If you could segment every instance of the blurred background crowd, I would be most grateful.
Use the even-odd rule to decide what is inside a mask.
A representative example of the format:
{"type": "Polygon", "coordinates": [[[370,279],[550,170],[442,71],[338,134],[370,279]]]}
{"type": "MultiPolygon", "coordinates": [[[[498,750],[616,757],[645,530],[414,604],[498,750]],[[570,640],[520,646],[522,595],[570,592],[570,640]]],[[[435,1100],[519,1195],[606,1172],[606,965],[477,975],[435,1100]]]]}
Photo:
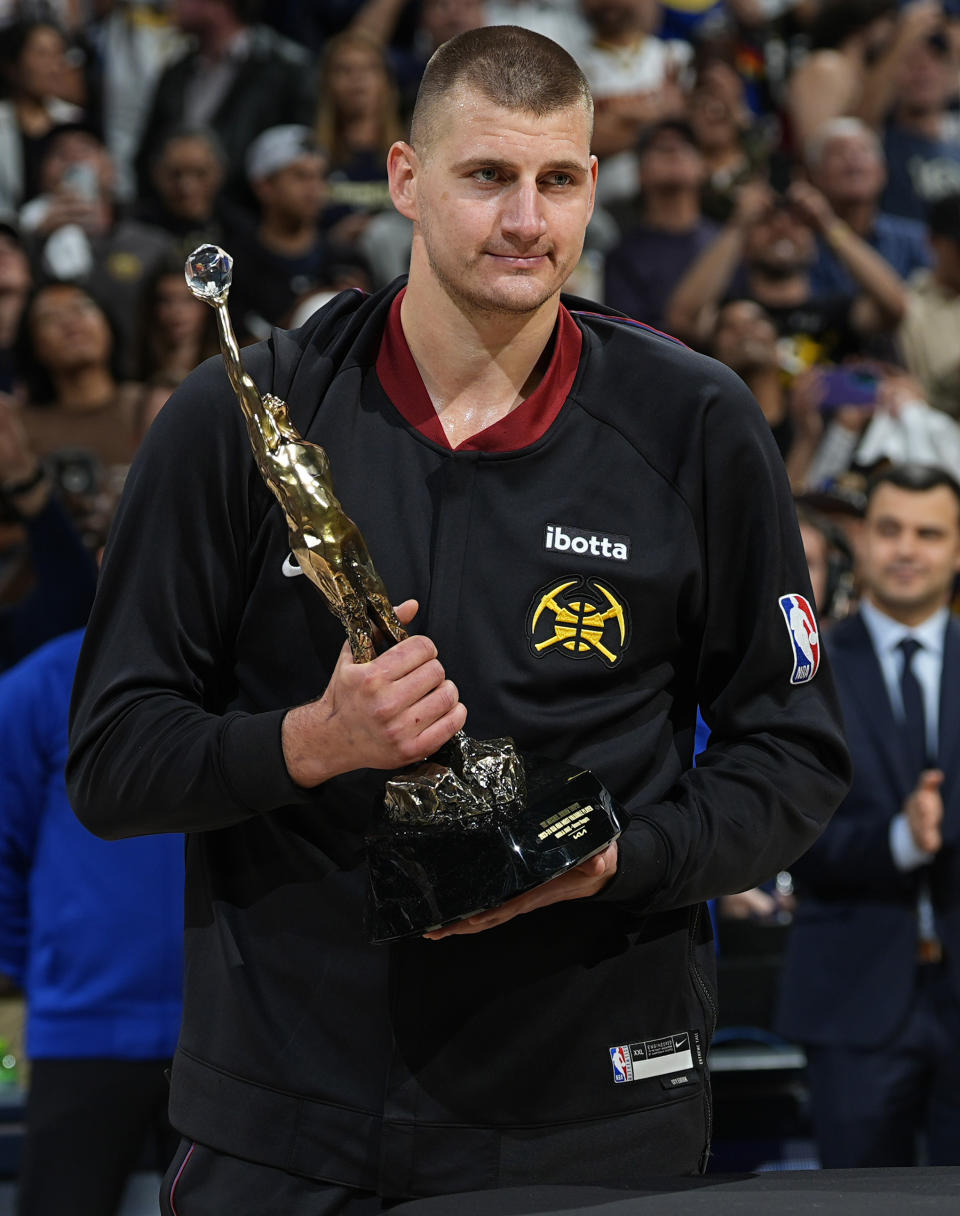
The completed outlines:
{"type": "MultiPolygon", "coordinates": [[[[0,0],[0,672],[11,667],[0,752],[10,762],[0,804],[0,971],[29,994],[38,1058],[63,1033],[74,1057],[163,1060],[175,1037],[178,913],[143,923],[144,887],[175,863],[130,841],[129,889],[92,879],[67,910],[48,890],[65,879],[64,853],[89,860],[68,870],[98,876],[116,866],[115,846],[81,839],[60,787],[71,667],[95,586],[96,560],[135,448],[173,388],[216,347],[211,312],[186,292],[184,255],[206,240],[226,246],[237,260],[230,308],[242,342],[264,339],[273,327],[296,325],[339,289],[377,290],[407,269],[411,226],[390,207],[384,164],[390,143],[405,136],[420,75],[433,49],[458,32],[484,24],[520,24],[556,39],[580,62],[595,95],[598,204],[570,289],[672,334],[734,368],[758,398],[796,493],[818,606],[825,626],[856,609],[868,476],[906,461],[960,475],[960,0],[271,0],[0,0]],[[169,960],[162,983],[155,968],[122,967],[105,989],[89,980],[107,947],[89,933],[105,916],[136,955],[147,935],[169,960]],[[110,1000],[127,1010],[129,1035],[96,1027],[110,1000]],[[64,968],[57,954],[65,939],[91,971],[64,968]]],[[[769,887],[721,902],[719,916],[780,924],[792,916],[789,874],[769,887]]],[[[167,906],[168,881],[155,887],[153,909],[167,906]]]]}

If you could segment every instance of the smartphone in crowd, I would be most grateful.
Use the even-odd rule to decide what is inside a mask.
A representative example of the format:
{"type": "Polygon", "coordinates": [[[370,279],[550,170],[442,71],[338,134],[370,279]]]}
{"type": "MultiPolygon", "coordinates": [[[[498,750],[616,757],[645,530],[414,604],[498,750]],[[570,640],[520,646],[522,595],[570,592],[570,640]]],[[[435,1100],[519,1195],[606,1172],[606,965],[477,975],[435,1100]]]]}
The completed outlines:
{"type": "Polygon", "coordinates": [[[870,365],[856,363],[824,368],[819,371],[824,392],[820,405],[821,411],[830,411],[848,405],[870,407],[876,405],[879,388],[879,379],[875,371],[870,365]]]}

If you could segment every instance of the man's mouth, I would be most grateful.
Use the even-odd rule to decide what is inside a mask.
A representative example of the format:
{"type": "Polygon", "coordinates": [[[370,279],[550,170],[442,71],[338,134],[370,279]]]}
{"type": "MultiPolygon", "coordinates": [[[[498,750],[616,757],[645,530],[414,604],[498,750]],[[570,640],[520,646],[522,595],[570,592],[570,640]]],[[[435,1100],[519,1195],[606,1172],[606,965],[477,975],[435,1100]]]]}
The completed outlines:
{"type": "Polygon", "coordinates": [[[532,265],[538,262],[546,260],[548,256],[547,252],[518,254],[511,252],[500,252],[488,251],[488,255],[500,261],[517,265],[532,265]]]}

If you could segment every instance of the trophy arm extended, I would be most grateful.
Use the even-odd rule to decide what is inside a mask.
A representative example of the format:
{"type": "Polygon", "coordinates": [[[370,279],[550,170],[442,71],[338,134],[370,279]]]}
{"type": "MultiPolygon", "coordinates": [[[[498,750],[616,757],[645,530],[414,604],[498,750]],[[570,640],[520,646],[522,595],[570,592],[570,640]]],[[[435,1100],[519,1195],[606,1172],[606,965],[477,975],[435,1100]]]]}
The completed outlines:
{"type": "Polygon", "coordinates": [[[270,393],[262,394],[242,363],[239,347],[227,307],[233,259],[217,246],[201,245],[186,259],[185,276],[190,291],[215,309],[222,357],[229,379],[242,410],[255,461],[263,479],[285,513],[292,550],[305,576],[321,591],[329,607],[344,626],[356,662],[367,662],[376,657],[376,633],[379,629],[386,644],[403,640],[407,635],[397,617],[357,526],[345,513],[334,492],[329,459],[324,448],[303,438],[293,423],[286,402],[270,393]]]}
{"type": "Polygon", "coordinates": [[[265,474],[282,442],[281,430],[252,378],[242,365],[239,348],[225,300],[217,300],[214,305],[222,356],[230,382],[241,405],[258,465],[265,474]]]}

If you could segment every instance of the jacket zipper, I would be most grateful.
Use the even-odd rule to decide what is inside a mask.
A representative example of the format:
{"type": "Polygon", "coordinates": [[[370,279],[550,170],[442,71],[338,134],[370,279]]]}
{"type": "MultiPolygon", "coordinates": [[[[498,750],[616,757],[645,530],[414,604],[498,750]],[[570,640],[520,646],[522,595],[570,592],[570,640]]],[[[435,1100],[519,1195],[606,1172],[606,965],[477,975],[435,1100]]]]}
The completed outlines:
{"type": "MultiPolygon", "coordinates": [[[[707,1053],[716,1028],[718,1011],[709,987],[695,959],[694,947],[703,905],[701,901],[696,907],[689,935],[690,969],[702,1002],[709,1015],[709,1027],[708,1042],[704,1044],[704,1052],[707,1053]]],[[[706,1141],[701,1159],[701,1172],[705,1172],[712,1140],[713,1119],[712,1100],[712,1088],[706,1054],[704,1062],[706,1141]]]]}

